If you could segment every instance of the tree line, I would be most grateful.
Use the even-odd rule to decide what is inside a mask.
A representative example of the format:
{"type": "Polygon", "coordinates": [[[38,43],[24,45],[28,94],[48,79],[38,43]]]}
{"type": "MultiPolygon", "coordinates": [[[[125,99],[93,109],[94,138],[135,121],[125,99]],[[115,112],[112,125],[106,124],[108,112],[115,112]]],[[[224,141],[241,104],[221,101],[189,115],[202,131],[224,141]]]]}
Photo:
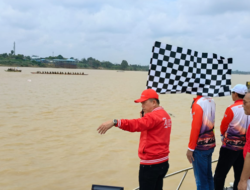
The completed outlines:
{"type": "MultiPolygon", "coordinates": [[[[32,60],[30,56],[25,56],[21,54],[15,55],[13,49],[9,54],[7,53],[0,54],[0,66],[22,67],[50,67],[52,68],[56,66],[51,62],[48,60],[59,59],[65,59],[62,55],[45,57],[43,59],[48,61],[44,61],[39,62],[39,61],[32,60]]],[[[148,65],[144,65],[144,66],[133,64],[135,65],[129,65],[127,61],[126,60],[122,60],[121,64],[113,63],[109,61],[100,61],[94,58],[90,57],[86,59],[84,58],[80,60],[76,60],[77,68],[90,69],[101,69],[118,70],[122,70],[143,71],[148,71],[149,67],[148,65]]],[[[232,71],[232,74],[238,74],[249,75],[250,71],[243,71],[235,70],[237,71],[232,71]]],[[[70,57],[70,59],[75,59],[72,57],[70,57]]]]}
{"type": "Polygon", "coordinates": [[[250,74],[250,71],[243,71],[235,70],[237,71],[232,71],[232,74],[242,74],[245,75],[243,74],[248,75],[250,74]]]}
{"type": "Polygon", "coordinates": [[[77,67],[80,68],[91,68],[95,69],[102,68],[100,69],[118,70],[125,70],[142,71],[148,71],[149,67],[148,65],[143,66],[134,64],[135,65],[130,64],[130,66],[126,60],[122,60],[121,64],[113,63],[109,61],[100,61],[94,58],[90,57],[86,59],[85,58],[81,59],[77,64],[77,67]]]}
{"type": "MultiPolygon", "coordinates": [[[[55,67],[54,63],[53,62],[54,59],[67,59],[62,56],[63,55],[45,57],[38,60],[32,60],[30,56],[25,56],[21,54],[15,55],[13,50],[8,54],[6,53],[0,54],[0,66],[22,67],[51,67],[51,68],[55,67]]],[[[135,65],[129,64],[126,60],[122,60],[121,64],[115,63],[113,63],[109,61],[100,61],[94,58],[90,57],[86,59],[84,58],[80,60],[76,59],[75,59],[77,66],[77,68],[90,69],[100,69],[119,70],[123,70],[144,71],[148,71],[149,66],[147,65],[143,65],[145,66],[134,64],[135,65]]],[[[72,56],[70,59],[74,59],[72,56]]]]}

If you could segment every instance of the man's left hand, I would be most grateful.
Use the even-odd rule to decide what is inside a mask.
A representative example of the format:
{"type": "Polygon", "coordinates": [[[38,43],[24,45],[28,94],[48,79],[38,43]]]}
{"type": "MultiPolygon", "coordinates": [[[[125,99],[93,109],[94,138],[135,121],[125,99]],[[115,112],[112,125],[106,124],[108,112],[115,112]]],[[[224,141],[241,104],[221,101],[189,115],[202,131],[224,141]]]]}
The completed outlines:
{"type": "Polygon", "coordinates": [[[191,164],[194,160],[193,155],[193,151],[192,151],[188,149],[186,154],[187,158],[191,164]]]}
{"type": "Polygon", "coordinates": [[[107,130],[108,130],[113,127],[114,124],[112,120],[110,121],[108,121],[101,124],[97,130],[100,134],[105,134],[107,130]]]}

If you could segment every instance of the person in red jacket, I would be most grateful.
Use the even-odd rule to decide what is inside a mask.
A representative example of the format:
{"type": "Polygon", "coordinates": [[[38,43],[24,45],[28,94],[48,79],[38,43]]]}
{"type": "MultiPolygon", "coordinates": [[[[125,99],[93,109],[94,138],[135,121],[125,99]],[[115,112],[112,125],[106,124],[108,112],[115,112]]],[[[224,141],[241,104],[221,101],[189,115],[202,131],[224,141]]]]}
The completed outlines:
{"type": "Polygon", "coordinates": [[[192,125],[187,153],[187,157],[189,162],[193,164],[194,173],[196,182],[197,190],[214,190],[214,184],[212,174],[211,164],[212,158],[212,154],[214,150],[215,144],[214,128],[215,116],[215,104],[212,98],[208,97],[203,97],[198,95],[194,100],[192,107],[192,125]]]}
{"type": "MultiPolygon", "coordinates": [[[[243,154],[245,161],[244,159],[244,164],[240,179],[239,183],[238,184],[238,190],[250,190],[250,126],[249,124],[246,136],[246,143],[244,147],[243,154]]],[[[248,92],[245,96],[243,100],[243,107],[246,115],[250,115],[250,92],[248,92]]]]}
{"type": "Polygon", "coordinates": [[[234,181],[233,190],[237,190],[238,183],[240,179],[241,174],[244,162],[243,154],[243,150],[246,140],[246,133],[248,126],[250,123],[250,116],[248,116],[244,113],[243,104],[243,99],[247,91],[246,85],[241,84],[237,84],[232,90],[232,99],[234,103],[226,109],[223,120],[222,120],[220,128],[222,139],[222,147],[220,148],[220,152],[218,162],[215,170],[214,181],[215,190],[223,190],[226,177],[231,167],[233,166],[234,172],[234,176],[235,180],[234,181]]]}
{"type": "Polygon", "coordinates": [[[163,184],[163,179],[167,172],[169,167],[168,158],[169,160],[169,148],[171,128],[172,124],[171,119],[169,115],[159,104],[159,99],[158,95],[155,91],[151,89],[147,89],[142,92],[140,99],[135,100],[135,103],[141,103],[142,107],[141,117],[137,119],[133,119],[129,120],[128,119],[112,120],[102,123],[97,130],[100,134],[104,134],[110,129],[114,126],[120,129],[131,132],[141,132],[140,139],[138,154],[140,159],[139,182],[140,190],[162,190],[163,184]],[[142,112],[144,112],[144,116],[142,116],[142,112]]]}

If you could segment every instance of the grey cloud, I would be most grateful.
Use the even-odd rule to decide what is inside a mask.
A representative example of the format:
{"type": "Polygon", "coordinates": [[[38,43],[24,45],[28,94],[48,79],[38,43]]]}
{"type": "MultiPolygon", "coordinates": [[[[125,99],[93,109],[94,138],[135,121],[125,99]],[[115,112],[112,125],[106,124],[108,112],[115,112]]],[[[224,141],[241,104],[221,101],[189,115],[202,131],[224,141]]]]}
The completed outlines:
{"type": "Polygon", "coordinates": [[[36,11],[36,12],[42,9],[49,9],[50,7],[50,1],[37,0],[33,1],[29,0],[2,0],[2,4],[3,2],[6,6],[7,7],[12,9],[16,11],[20,11],[24,13],[28,11],[36,11]]]}
{"type": "Polygon", "coordinates": [[[13,41],[16,41],[18,52],[29,55],[36,54],[42,56],[50,56],[54,51],[55,55],[61,54],[67,57],[87,58],[91,56],[97,59],[120,63],[122,59],[126,59],[131,64],[149,64],[151,53],[151,48],[156,40],[171,44],[204,52],[216,53],[226,57],[233,57],[236,63],[241,63],[233,65],[235,69],[247,63],[246,57],[250,42],[249,37],[250,15],[249,4],[246,0],[242,0],[242,5],[237,5],[231,0],[224,6],[225,1],[206,0],[201,2],[190,0],[178,0],[174,1],[156,0],[134,0],[123,1],[109,0],[105,1],[99,0],[39,0],[35,1],[27,0],[4,0],[0,2],[0,23],[1,31],[0,40],[3,45],[0,48],[0,53],[8,51],[12,48],[13,41]]]}
{"type": "Polygon", "coordinates": [[[232,0],[219,0],[221,1],[213,0],[205,0],[201,1],[191,0],[180,0],[179,6],[181,11],[182,12],[190,14],[201,15],[211,15],[209,16],[224,14],[228,13],[243,12],[249,12],[250,6],[250,2],[247,0],[242,0],[238,1],[232,0]]]}

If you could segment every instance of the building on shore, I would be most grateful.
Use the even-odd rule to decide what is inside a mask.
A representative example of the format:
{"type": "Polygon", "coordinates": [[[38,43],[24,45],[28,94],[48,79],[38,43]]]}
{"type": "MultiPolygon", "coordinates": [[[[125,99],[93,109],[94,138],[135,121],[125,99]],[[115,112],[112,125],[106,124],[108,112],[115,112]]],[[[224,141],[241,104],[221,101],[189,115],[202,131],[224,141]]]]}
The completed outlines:
{"type": "Polygon", "coordinates": [[[31,58],[32,61],[35,61],[40,62],[41,57],[40,59],[40,57],[36,55],[32,55],[31,58]]]}
{"type": "Polygon", "coordinates": [[[78,60],[72,59],[50,59],[42,58],[36,55],[32,55],[31,58],[32,61],[34,61],[47,64],[55,64],[53,65],[57,68],[77,68],[77,62],[79,62],[78,60]]]}
{"type": "Polygon", "coordinates": [[[73,59],[55,59],[53,60],[55,67],[60,68],[77,68],[77,65],[75,60],[73,59]]]}

